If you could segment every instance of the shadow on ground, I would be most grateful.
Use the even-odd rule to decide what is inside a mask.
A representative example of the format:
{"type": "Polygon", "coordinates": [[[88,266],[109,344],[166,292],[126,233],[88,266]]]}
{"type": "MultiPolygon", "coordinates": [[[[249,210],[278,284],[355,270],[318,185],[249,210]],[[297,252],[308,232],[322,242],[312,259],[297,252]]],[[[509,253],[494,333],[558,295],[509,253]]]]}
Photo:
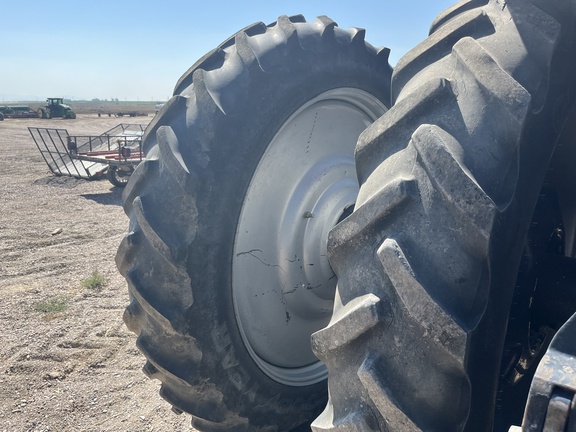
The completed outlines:
{"type": "Polygon", "coordinates": [[[66,176],[56,176],[52,175],[47,177],[46,177],[35,180],[32,184],[39,185],[46,185],[58,187],[68,189],[74,188],[79,185],[89,180],[82,179],[66,176]]]}
{"type": "Polygon", "coordinates": [[[112,187],[109,192],[96,194],[81,194],[82,197],[96,202],[100,204],[107,205],[122,205],[122,194],[123,188],[112,187]]]}

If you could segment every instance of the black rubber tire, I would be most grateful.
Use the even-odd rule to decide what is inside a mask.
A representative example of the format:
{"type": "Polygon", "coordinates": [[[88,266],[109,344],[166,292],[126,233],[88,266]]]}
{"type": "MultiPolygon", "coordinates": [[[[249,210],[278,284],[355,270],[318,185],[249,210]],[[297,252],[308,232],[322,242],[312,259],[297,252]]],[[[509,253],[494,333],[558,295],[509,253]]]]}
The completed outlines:
{"type": "MultiPolygon", "coordinates": [[[[312,425],[313,431],[460,431],[492,431],[501,360],[515,282],[532,215],[551,157],[574,97],[574,1],[462,1],[440,16],[432,26],[432,35],[400,60],[393,75],[393,107],[361,135],[356,150],[356,165],[361,187],[354,213],[331,231],[328,249],[330,262],[339,279],[333,316],[329,326],[312,335],[314,353],[328,365],[330,401],[322,415],[312,425]]],[[[565,162],[563,170],[556,173],[558,184],[574,185],[574,168],[565,162]]],[[[564,222],[570,235],[574,237],[574,197],[565,194],[573,212],[564,222]]]]}
{"type": "MultiPolygon", "coordinates": [[[[142,141],[146,159],[138,166],[124,192],[124,208],[130,219],[130,228],[118,251],[117,266],[128,282],[131,301],[124,316],[127,327],[138,335],[137,345],[147,358],[145,373],[162,381],[161,394],[179,411],[191,412],[193,426],[200,430],[221,431],[286,431],[311,422],[324,406],[327,398],[326,379],[309,385],[285,385],[270,378],[254,361],[243,342],[235,315],[231,289],[233,249],[237,223],[251,178],[264,152],[278,130],[297,109],[324,92],[345,87],[364,91],[389,108],[391,72],[387,49],[377,49],[366,43],[362,29],[341,29],[326,16],[308,24],[302,16],[282,17],[268,26],[258,23],[244,29],[199,60],[177,83],[174,94],[147,129],[142,141]]],[[[290,181],[270,177],[270,183],[290,181]]],[[[328,322],[331,311],[329,307],[325,312],[328,322]]],[[[349,147],[354,148],[356,136],[349,147]]]]}
{"type": "Polygon", "coordinates": [[[126,168],[120,169],[119,167],[114,165],[110,165],[107,171],[107,177],[111,184],[117,187],[122,187],[122,188],[126,186],[132,173],[124,170],[128,169],[126,168]]]}

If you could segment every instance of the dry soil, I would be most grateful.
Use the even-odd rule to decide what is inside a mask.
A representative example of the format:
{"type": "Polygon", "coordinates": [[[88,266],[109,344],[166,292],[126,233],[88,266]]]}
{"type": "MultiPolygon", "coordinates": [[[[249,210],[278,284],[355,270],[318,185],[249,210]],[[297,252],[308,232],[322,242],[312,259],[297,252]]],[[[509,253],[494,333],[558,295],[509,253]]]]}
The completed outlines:
{"type": "Polygon", "coordinates": [[[84,114],[74,120],[8,119],[0,122],[0,431],[192,431],[189,416],[174,414],[158,394],[159,382],[147,379],[140,370],[145,360],[135,347],[135,336],[127,330],[122,320],[123,309],[129,303],[126,283],[115,267],[114,256],[128,224],[121,206],[121,189],[114,187],[105,179],[90,181],[52,176],[28,132],[27,126],[63,128],[76,135],[97,135],[120,123],[148,123],[152,117],[118,118],[84,114]],[[101,289],[87,288],[81,283],[95,271],[104,276],[106,283],[101,289]]]}

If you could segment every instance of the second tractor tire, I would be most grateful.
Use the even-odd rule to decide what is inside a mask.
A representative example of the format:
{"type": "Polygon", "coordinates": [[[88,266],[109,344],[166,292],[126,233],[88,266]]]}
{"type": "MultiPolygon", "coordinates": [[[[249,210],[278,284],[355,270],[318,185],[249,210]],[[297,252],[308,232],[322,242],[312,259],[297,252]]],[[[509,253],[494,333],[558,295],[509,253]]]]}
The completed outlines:
{"type": "Polygon", "coordinates": [[[574,233],[576,229],[574,133],[562,139],[570,110],[574,104],[575,48],[575,1],[488,1],[462,1],[435,20],[432,35],[398,61],[392,80],[393,107],[361,135],[356,150],[356,166],[361,187],[354,212],[331,232],[328,249],[330,261],[338,277],[334,314],[328,326],[313,335],[314,352],[328,365],[330,400],[324,412],[313,424],[313,431],[508,431],[510,414],[503,406],[506,373],[512,369],[526,373],[529,359],[521,353],[534,349],[529,343],[517,344],[509,341],[523,330],[528,340],[534,312],[533,294],[542,266],[532,264],[529,284],[519,271],[523,257],[544,257],[561,226],[566,235],[566,255],[548,257],[561,261],[574,256],[574,233]],[[559,212],[548,206],[549,217],[534,211],[544,184],[549,203],[554,195],[559,197],[559,212]],[[528,317],[522,328],[511,331],[519,312],[528,317]],[[531,237],[545,237],[547,242],[531,242],[531,237]],[[532,227],[539,225],[541,233],[531,236],[532,227]],[[556,224],[561,214],[564,225],[556,224]]]}

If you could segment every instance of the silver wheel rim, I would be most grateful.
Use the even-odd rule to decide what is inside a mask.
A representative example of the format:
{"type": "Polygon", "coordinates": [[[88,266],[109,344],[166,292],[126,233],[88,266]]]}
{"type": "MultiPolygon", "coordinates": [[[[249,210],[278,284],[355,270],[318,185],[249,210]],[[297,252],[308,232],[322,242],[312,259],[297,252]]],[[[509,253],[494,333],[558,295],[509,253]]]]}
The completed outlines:
{"type": "Polygon", "coordinates": [[[331,318],[336,280],[326,256],[327,234],[355,203],[358,190],[354,160],[354,148],[359,134],[386,111],[385,106],[373,96],[359,89],[341,88],[324,92],[301,107],[285,122],[269,144],[254,173],[247,191],[239,218],[235,240],[232,274],[232,289],[236,318],[243,341],[250,355],[263,372],[279,383],[294,386],[307,386],[327,379],[327,368],[312,354],[309,335],[325,326],[331,318]]]}

